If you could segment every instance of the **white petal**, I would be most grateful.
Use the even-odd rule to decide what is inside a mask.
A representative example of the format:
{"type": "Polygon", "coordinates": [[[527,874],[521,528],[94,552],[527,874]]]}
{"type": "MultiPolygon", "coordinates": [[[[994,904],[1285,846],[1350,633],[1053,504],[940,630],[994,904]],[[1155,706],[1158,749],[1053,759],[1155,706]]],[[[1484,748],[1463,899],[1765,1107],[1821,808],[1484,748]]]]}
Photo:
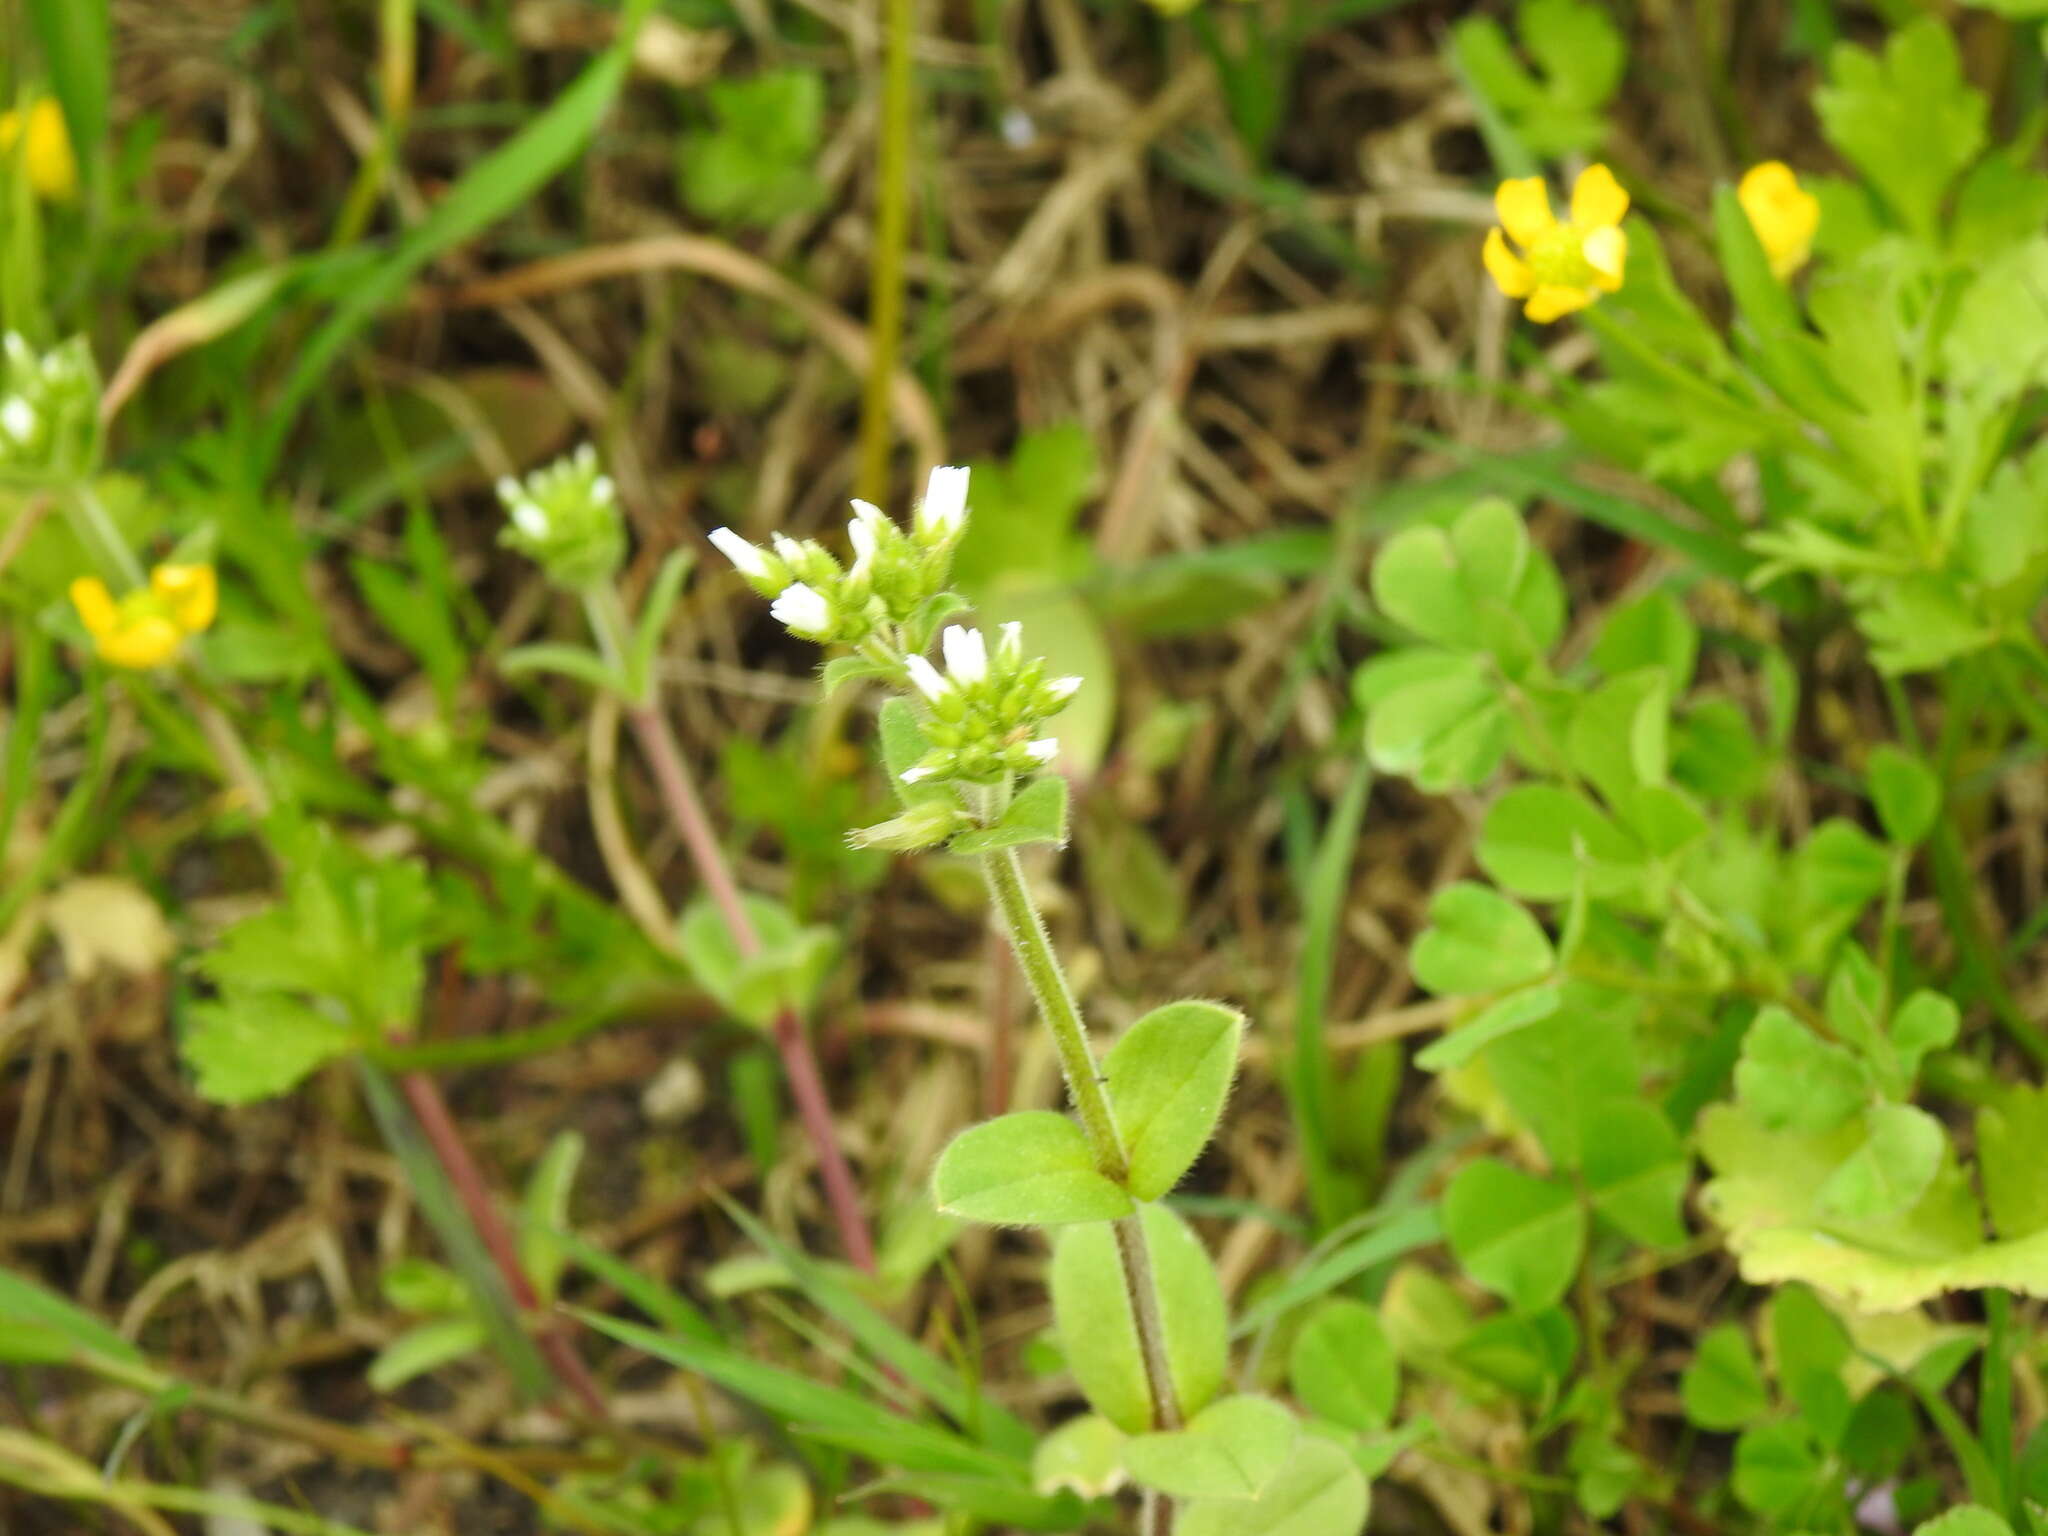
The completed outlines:
{"type": "Polygon", "coordinates": [[[511,504],[510,513],[513,522],[530,537],[541,538],[549,534],[549,523],[545,510],[532,500],[520,497],[511,504]]]}
{"type": "Polygon", "coordinates": [[[721,527],[710,531],[708,538],[720,552],[724,554],[741,573],[752,578],[764,577],[768,572],[767,564],[759,549],[729,528],[721,527]]]}
{"type": "Polygon", "coordinates": [[[600,475],[592,482],[591,493],[594,499],[601,502],[609,502],[615,499],[616,489],[613,480],[608,476],[600,475]]]}
{"type": "Polygon", "coordinates": [[[936,702],[953,688],[951,682],[924,657],[920,655],[906,657],[906,666],[912,684],[930,700],[936,702]]]}
{"type": "Polygon", "coordinates": [[[0,408],[0,427],[19,443],[27,443],[34,434],[37,424],[36,412],[26,399],[18,395],[11,395],[0,408]]]}
{"type": "Polygon", "coordinates": [[[1071,698],[1083,685],[1084,679],[1077,675],[1055,679],[1046,684],[1047,691],[1056,701],[1063,702],[1071,698]]]}
{"type": "Polygon", "coordinates": [[[772,543],[776,554],[787,563],[794,565],[802,561],[805,553],[804,545],[779,532],[772,535],[772,543]]]}
{"type": "Polygon", "coordinates": [[[771,615],[795,634],[807,637],[821,637],[832,629],[834,618],[831,606],[821,594],[804,582],[795,582],[784,589],[771,606],[771,615]]]}
{"type": "Polygon", "coordinates": [[[508,476],[499,479],[496,483],[495,490],[501,501],[508,505],[523,494],[521,486],[515,478],[508,476]]]}
{"type": "Polygon", "coordinates": [[[913,784],[934,776],[938,770],[923,766],[915,766],[901,773],[900,778],[904,783],[913,784]]]}
{"type": "Polygon", "coordinates": [[[1058,754],[1059,746],[1056,738],[1044,738],[1028,743],[1025,748],[1026,754],[1041,764],[1051,762],[1058,754]]]}
{"type": "Polygon", "coordinates": [[[848,535],[855,554],[854,571],[863,573],[875,557],[877,550],[876,534],[872,524],[862,519],[856,519],[848,523],[848,535]]]}
{"type": "Polygon", "coordinates": [[[966,518],[969,470],[966,466],[941,466],[933,469],[928,480],[925,496],[916,513],[916,528],[927,536],[949,537],[959,531],[966,518]]]}
{"type": "Polygon", "coordinates": [[[996,653],[1005,665],[1014,667],[1020,664],[1022,660],[1021,622],[1012,621],[1003,623],[999,628],[999,637],[996,653]]]}
{"type": "Polygon", "coordinates": [[[979,631],[951,624],[944,630],[941,643],[948,670],[956,683],[965,685],[980,682],[987,675],[987,653],[985,639],[979,631]]]}

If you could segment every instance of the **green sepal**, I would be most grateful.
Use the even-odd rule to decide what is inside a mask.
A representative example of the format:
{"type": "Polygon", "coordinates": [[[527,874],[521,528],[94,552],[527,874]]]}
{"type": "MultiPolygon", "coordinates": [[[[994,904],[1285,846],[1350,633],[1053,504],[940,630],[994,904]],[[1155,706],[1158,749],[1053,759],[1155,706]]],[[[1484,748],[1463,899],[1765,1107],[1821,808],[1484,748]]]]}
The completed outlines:
{"type": "Polygon", "coordinates": [[[1068,790],[1065,778],[1050,772],[1034,780],[1018,793],[995,824],[958,834],[949,846],[953,853],[967,855],[1037,844],[1064,845],[1068,836],[1068,790]]]}

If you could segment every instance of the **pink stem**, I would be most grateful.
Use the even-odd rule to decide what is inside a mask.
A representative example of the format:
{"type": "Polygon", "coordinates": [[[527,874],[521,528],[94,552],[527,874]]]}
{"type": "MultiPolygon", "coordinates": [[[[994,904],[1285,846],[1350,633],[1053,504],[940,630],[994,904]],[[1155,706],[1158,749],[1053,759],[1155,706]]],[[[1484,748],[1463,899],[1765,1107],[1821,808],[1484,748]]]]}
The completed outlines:
{"type": "MultiPolygon", "coordinates": [[[[408,1072],[401,1076],[401,1087],[440,1164],[495,1263],[520,1313],[536,1318],[545,1308],[526,1271],[509,1229],[490,1194],[434,1078],[424,1072],[408,1072]]],[[[583,1403],[594,1419],[603,1420],[609,1416],[602,1390],[566,1336],[550,1320],[536,1331],[536,1342],[555,1374],[583,1403]]]]}
{"type": "MultiPolygon", "coordinates": [[[[632,706],[627,715],[653,773],[667,809],[742,957],[759,952],[760,942],[688,770],[664,721],[651,706],[632,706]]],[[[865,1273],[875,1272],[874,1249],[852,1173],[838,1141],[817,1060],[803,1021],[793,1009],[785,1009],[774,1022],[774,1036],[801,1120],[812,1143],[825,1193],[849,1260],[865,1273]]]]}

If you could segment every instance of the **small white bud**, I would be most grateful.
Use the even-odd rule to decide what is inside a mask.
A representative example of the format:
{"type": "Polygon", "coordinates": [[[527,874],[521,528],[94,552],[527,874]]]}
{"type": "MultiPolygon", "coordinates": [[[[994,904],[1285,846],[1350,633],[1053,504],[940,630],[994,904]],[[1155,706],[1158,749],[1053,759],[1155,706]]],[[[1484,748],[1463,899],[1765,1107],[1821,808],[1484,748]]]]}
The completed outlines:
{"type": "Polygon", "coordinates": [[[512,520],[519,529],[530,537],[543,538],[549,533],[549,523],[544,509],[535,502],[522,496],[512,500],[509,510],[512,520]]]}
{"type": "Polygon", "coordinates": [[[911,682],[927,699],[936,702],[952,689],[953,684],[924,657],[919,654],[906,658],[906,666],[911,682]]]}
{"type": "Polygon", "coordinates": [[[866,575],[876,556],[878,547],[874,527],[869,522],[858,518],[848,523],[848,534],[856,557],[850,571],[857,577],[866,575]]]}
{"type": "Polygon", "coordinates": [[[741,574],[751,579],[758,579],[768,575],[768,566],[760,550],[729,528],[721,527],[710,531],[708,538],[720,552],[724,554],[741,574]]]}
{"type": "Polygon", "coordinates": [[[591,494],[597,501],[608,502],[615,500],[617,487],[609,476],[600,475],[591,484],[591,494]]]}
{"type": "Polygon", "coordinates": [[[940,466],[931,471],[924,498],[914,514],[914,529],[921,538],[934,543],[948,542],[959,534],[966,520],[969,470],[966,466],[940,466]]]}
{"type": "Polygon", "coordinates": [[[1056,702],[1063,703],[1072,697],[1083,685],[1084,679],[1079,676],[1067,676],[1052,680],[1045,685],[1048,693],[1056,702]]]}
{"type": "Polygon", "coordinates": [[[834,628],[835,619],[831,606],[824,597],[806,583],[796,581],[784,589],[771,606],[771,615],[784,625],[791,633],[804,638],[821,639],[834,628]]]}
{"type": "Polygon", "coordinates": [[[902,781],[907,784],[914,784],[935,776],[937,770],[920,764],[905,771],[900,775],[902,781]]]}
{"type": "Polygon", "coordinates": [[[1025,754],[1040,764],[1050,763],[1058,754],[1059,746],[1056,738],[1044,738],[1028,743],[1025,747],[1025,754]]]}
{"type": "Polygon", "coordinates": [[[802,544],[777,531],[771,539],[775,552],[784,562],[793,566],[803,561],[805,556],[805,550],[802,544]]]}
{"type": "Polygon", "coordinates": [[[11,395],[0,407],[0,425],[16,442],[26,444],[34,434],[37,423],[36,412],[26,399],[19,395],[11,395]]]}
{"type": "Polygon", "coordinates": [[[941,643],[948,670],[957,685],[971,685],[984,679],[988,671],[986,643],[980,632],[952,624],[943,631],[941,643]]]}
{"type": "Polygon", "coordinates": [[[998,660],[1005,668],[1014,668],[1022,664],[1021,622],[1012,621],[1003,623],[999,628],[999,638],[996,650],[998,660]]]}

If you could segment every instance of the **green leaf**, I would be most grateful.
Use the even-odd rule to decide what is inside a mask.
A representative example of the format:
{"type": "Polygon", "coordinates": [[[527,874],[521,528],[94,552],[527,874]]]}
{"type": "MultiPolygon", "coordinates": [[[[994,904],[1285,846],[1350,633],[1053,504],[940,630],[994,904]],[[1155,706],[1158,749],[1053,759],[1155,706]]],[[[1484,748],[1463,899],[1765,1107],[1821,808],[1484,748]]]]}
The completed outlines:
{"type": "Polygon", "coordinates": [[[1866,1111],[1866,1139],[1818,1190],[1817,1209],[1827,1217],[1850,1221],[1874,1220],[1907,1210],[1927,1192],[1941,1166],[1948,1143],[1941,1124],[1926,1112],[1904,1104],[1881,1104],[1866,1111]]]}
{"type": "Polygon", "coordinates": [[[1996,1103],[1980,1108],[1976,1117],[1978,1164],[1986,1201],[1997,1233],[2003,1239],[2019,1239],[2048,1229],[2048,1109],[2048,1088],[2015,1086],[2006,1088],[1996,1103]]]}
{"type": "Polygon", "coordinates": [[[1000,819],[992,826],[960,833],[953,839],[949,849],[956,854],[972,854],[1036,844],[1065,845],[1068,833],[1068,787],[1065,778],[1050,772],[1031,781],[1011,802],[1000,819]]]}
{"type": "Polygon", "coordinates": [[[1906,848],[1917,844],[1929,834],[1941,809],[1943,792],[1933,772],[1919,758],[1887,743],[1874,750],[1865,769],[1871,797],[1885,831],[1894,844],[1906,848]]]}
{"type": "Polygon", "coordinates": [[[1411,778],[1420,788],[1432,793],[1475,786],[1490,778],[1499,766],[1510,739],[1509,716],[1484,658],[1433,650],[1411,650],[1376,658],[1360,668],[1354,679],[1354,695],[1366,712],[1366,748],[1373,767],[1381,772],[1411,778]]]}
{"type": "Polygon", "coordinates": [[[1369,1486],[1347,1449],[1316,1435],[1299,1436],[1288,1461],[1254,1500],[1202,1499],[1188,1502],[1175,1524],[1177,1536],[1359,1536],[1369,1509],[1369,1486]]]}
{"type": "Polygon", "coordinates": [[[695,554],[687,549],[678,549],[671,552],[663,561],[647,590],[634,625],[627,668],[627,681],[632,699],[652,699],[655,660],[670,617],[681,594],[683,583],[695,563],[695,554]]]}
{"type": "Polygon", "coordinates": [[[1411,947],[1410,964],[1417,981],[1434,994],[1451,995],[1503,991],[1548,977],[1556,961],[1548,936],[1526,910],[1484,885],[1459,881],[1438,891],[1429,905],[1430,924],[1411,947]]]}
{"type": "Polygon", "coordinates": [[[818,206],[825,189],[814,168],[823,136],[825,99],[823,76],[811,69],[790,68],[766,71],[748,79],[714,79],[706,88],[717,129],[686,132],[678,143],[681,198],[692,211],[716,223],[765,225],[818,206]]]}
{"type": "Polygon", "coordinates": [[[1589,1115],[1582,1134],[1582,1171],[1595,1214],[1637,1241],[1651,1247],[1675,1247],[1685,1242],[1686,1230],[1679,1211],[1690,1177],[1690,1165],[1681,1140],[1668,1118],[1654,1105],[1637,1098],[1602,1101],[1589,1115]]]}
{"type": "Polygon", "coordinates": [[[941,1154],[932,1178],[933,1198],[942,1211],[961,1218],[996,1225],[1048,1225],[1106,1221],[1131,1213],[1132,1197],[1098,1169],[1081,1128],[1067,1116],[1053,1111],[1026,1111],[974,1125],[957,1135],[941,1154]]]}
{"type": "Polygon", "coordinates": [[[1442,1201],[1443,1223],[1453,1254],[1467,1274],[1526,1313],[1554,1304],[1566,1291],[1578,1269],[1586,1237],[1585,1212],[1567,1186],[1531,1175],[1492,1159],[1480,1159],[1464,1167],[1448,1186],[1442,1201]]]}
{"type": "Polygon", "coordinates": [[[1763,1424],[1745,1430],[1737,1441],[1731,1482],[1737,1498],[1747,1509],[1766,1515],[1788,1515],[1816,1493],[1828,1470],[1806,1424],[1799,1420],[1763,1424]]]}
{"type": "MultiPolygon", "coordinates": [[[[74,1303],[5,1268],[0,1268],[0,1316],[11,1325],[22,1325],[60,1340],[65,1345],[131,1364],[142,1364],[143,1356],[134,1344],[74,1303]]],[[[4,1345],[0,1345],[0,1358],[6,1358],[4,1345]]],[[[48,1353],[38,1353],[38,1358],[49,1359],[48,1353]]]]}
{"type": "Polygon", "coordinates": [[[1289,1382],[1295,1398],[1313,1415],[1362,1434],[1384,1429],[1391,1421],[1399,1391],[1399,1366],[1378,1313],[1360,1301],[1340,1297],[1327,1300],[1314,1311],[1296,1334],[1289,1356],[1289,1382]]]}
{"type": "Polygon", "coordinates": [[[89,182],[94,175],[97,153],[107,139],[112,83],[112,44],[109,0],[29,0],[28,8],[82,177],[89,182]]]}
{"type": "Polygon", "coordinates": [[[1271,1399],[1252,1394],[1222,1398],[1194,1416],[1183,1430],[1139,1435],[1125,1445],[1124,1464],[1133,1481],[1177,1498],[1253,1499],[1269,1485],[1287,1462],[1300,1430],[1292,1415],[1271,1399]]]}
{"type": "Polygon", "coordinates": [[[1065,1422],[1040,1440],[1032,1456],[1032,1484],[1038,1492],[1049,1495],[1068,1488],[1087,1500],[1113,1493],[1124,1481],[1123,1452],[1127,1437],[1122,1430],[1101,1415],[1090,1414],[1065,1422]]]}
{"type": "Polygon", "coordinates": [[[575,1180],[585,1149],[584,1139],[579,1132],[564,1130],[552,1138],[529,1179],[522,1207],[523,1224],[519,1239],[522,1264],[543,1302],[552,1304],[570,1254],[556,1235],[569,1227],[569,1206],[575,1180]]]}
{"type": "Polygon", "coordinates": [[[470,1293],[459,1276],[441,1264],[421,1258],[405,1258],[391,1265],[381,1276],[380,1289],[392,1305],[404,1311],[425,1315],[468,1312],[472,1301],[470,1293]]]}
{"type": "Polygon", "coordinates": [[[1913,1536],[2013,1536],[2012,1529],[2006,1520],[1995,1512],[1980,1505],[1968,1504],[1953,1509],[1916,1527],[1913,1536]]]}
{"type": "Polygon", "coordinates": [[[865,655],[851,654],[829,658],[821,670],[820,690],[822,695],[829,697],[841,687],[852,681],[890,676],[891,668],[865,655]]]}
{"type": "Polygon", "coordinates": [[[1701,1337],[1695,1354],[1680,1376],[1680,1395],[1688,1420],[1703,1429],[1732,1432],[1759,1420],[1770,1409],[1770,1397],[1760,1369],[1743,1330],[1733,1323],[1717,1325],[1701,1337]]]}
{"type": "Polygon", "coordinates": [[[627,680],[604,663],[593,651],[581,646],[558,643],[541,643],[518,647],[504,653],[499,659],[499,670],[504,676],[513,677],[540,672],[553,672],[583,683],[599,692],[624,696],[628,693],[627,680]]]}
{"type": "Polygon", "coordinates": [[[1663,669],[1674,697],[1686,691],[1693,679],[1699,647],[1699,632],[1678,597],[1667,588],[1659,588],[1642,597],[1614,608],[1606,617],[1591,652],[1592,660],[1607,676],[1614,677],[1652,667],[1663,669]]]}
{"type": "Polygon", "coordinates": [[[484,1324],[475,1317],[464,1315],[436,1319],[410,1328],[382,1348],[372,1360],[366,1372],[366,1382],[373,1392],[389,1393],[417,1377],[482,1349],[488,1339],[484,1324]]]}
{"type": "Polygon", "coordinates": [[[1444,1072],[1463,1066],[1491,1043],[1549,1018],[1558,1011],[1564,994],[1562,983],[1549,982],[1507,994],[1483,1010],[1477,1017],[1463,1023],[1417,1054],[1416,1065],[1427,1071],[1444,1072]]]}
{"type": "Polygon", "coordinates": [[[1737,1096],[1765,1127],[1818,1133],[1829,1131],[1847,1121],[1871,1096],[1865,1070],[1850,1051],[1821,1039],[1780,1007],[1765,1008],[1748,1029],[1735,1073],[1737,1096]]]}
{"type": "Polygon", "coordinates": [[[1941,205],[1951,181],[1978,156],[1985,143],[1987,110],[1984,96],[1966,83],[1954,34],[1943,19],[1927,15],[1891,35],[1882,57],[1845,44],[1837,47],[1830,59],[1830,84],[1815,95],[1815,108],[1827,139],[1869,179],[1907,228],[1931,243],[1937,232],[1941,205]]]}
{"type": "Polygon", "coordinates": [[[1664,784],[1669,765],[1670,689],[1669,673],[1657,666],[1612,678],[1579,700],[1572,713],[1565,743],[1575,768],[1598,789],[1611,806],[1626,808],[1639,788],[1664,784]]]}
{"type": "Polygon", "coordinates": [[[1139,1200],[1159,1200],[1181,1180],[1212,1136],[1235,1074],[1244,1017],[1235,1010],[1216,1003],[1188,1000],[1150,1010],[1118,1039],[1103,1062],[1106,1084],[1129,1159],[1129,1190],[1139,1200]]]}
{"type": "Polygon", "coordinates": [[[218,1104],[242,1104],[287,1092],[321,1065],[348,1055],[370,1042],[369,1037],[284,993],[229,989],[213,1001],[195,1004],[185,1010],[179,1053],[195,1074],[198,1093],[218,1104]]]}
{"type": "Polygon", "coordinates": [[[1476,851],[1481,866],[1492,879],[1518,896],[1536,900],[1563,900],[1573,895],[1582,880],[1589,895],[1613,896],[1630,887],[1640,870],[1640,853],[1609,817],[1580,792],[1553,784],[1527,783],[1509,789],[1488,809],[1476,851]]]}
{"type": "MultiPolygon", "coordinates": [[[[1104,1222],[1065,1227],[1055,1240],[1050,1282],[1055,1320],[1065,1358],[1090,1406],[1130,1434],[1148,1433],[1153,1425],[1146,1373],[1112,1228],[1104,1222]]],[[[1226,1378],[1227,1309],[1215,1270],[1193,1231],[1165,1205],[1147,1204],[1139,1206],[1163,1325],[1168,1362],[1183,1415],[1194,1415],[1215,1398],[1226,1378]]]]}
{"type": "Polygon", "coordinates": [[[767,1028],[785,1008],[807,1011],[835,957],[838,939],[828,928],[800,925],[784,905],[766,897],[746,893],[741,900],[760,946],[754,953],[743,957],[722,910],[707,893],[690,902],[678,923],[678,947],[694,980],[735,1017],[757,1028],[767,1028]]]}
{"type": "Polygon", "coordinates": [[[878,715],[878,734],[884,766],[891,788],[903,804],[910,806],[932,801],[956,802],[958,796],[948,785],[926,781],[906,783],[901,776],[916,765],[931,749],[913,705],[903,696],[891,696],[883,702],[878,715]]]}
{"type": "Polygon", "coordinates": [[[1511,676],[1519,675],[1554,644],[1563,626],[1562,588],[1550,559],[1532,544],[1520,514],[1505,501],[1491,500],[1475,504],[1449,531],[1427,524],[1404,529],[1384,546],[1373,565],[1370,579],[1374,599],[1388,616],[1417,635],[1451,651],[1484,651],[1511,676]]]}
{"type": "Polygon", "coordinates": [[[1890,1044],[1902,1085],[1908,1092],[1916,1080],[1922,1063],[1931,1051],[1946,1048],[1958,1037],[1959,1013],[1955,1003],[1946,996],[1922,989],[1909,996],[1895,1013],[1891,1023],[1890,1044]]]}

